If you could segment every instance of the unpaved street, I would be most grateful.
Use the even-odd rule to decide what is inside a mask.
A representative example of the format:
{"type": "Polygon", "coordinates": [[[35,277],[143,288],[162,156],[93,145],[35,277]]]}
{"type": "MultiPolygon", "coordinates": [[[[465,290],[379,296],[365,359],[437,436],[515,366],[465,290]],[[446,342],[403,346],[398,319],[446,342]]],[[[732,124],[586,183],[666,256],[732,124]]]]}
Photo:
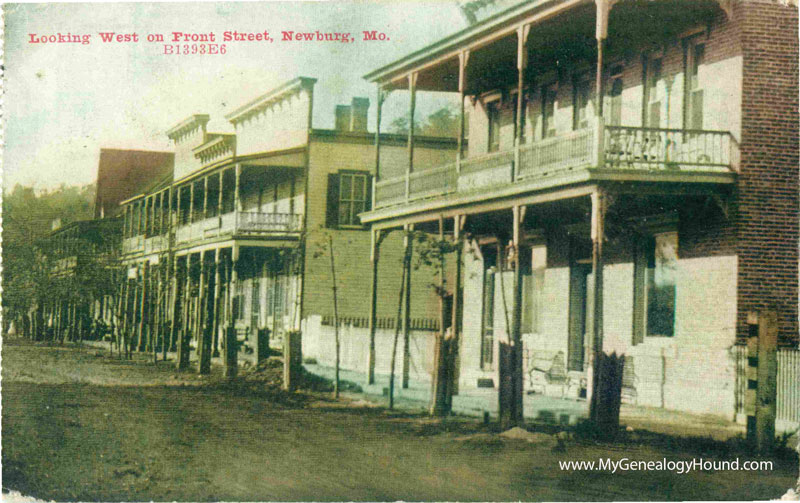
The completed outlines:
{"type": "Polygon", "coordinates": [[[419,416],[328,400],[328,394],[306,391],[284,394],[273,383],[252,381],[231,386],[224,384],[218,373],[201,380],[191,373],[177,374],[170,363],[160,363],[157,369],[141,355],[131,362],[120,361],[97,348],[51,347],[16,341],[4,341],[2,383],[3,487],[44,499],[93,501],[136,500],[374,500],[607,500],[770,499],[782,496],[797,480],[797,461],[789,457],[777,458],[773,472],[731,472],[676,474],[668,472],[561,472],[558,461],[606,457],[635,459],[750,458],[730,446],[706,441],[665,442],[661,436],[630,436],[617,445],[598,444],[572,437],[558,448],[552,435],[539,435],[536,442],[503,438],[472,419],[432,420],[419,416]]]}

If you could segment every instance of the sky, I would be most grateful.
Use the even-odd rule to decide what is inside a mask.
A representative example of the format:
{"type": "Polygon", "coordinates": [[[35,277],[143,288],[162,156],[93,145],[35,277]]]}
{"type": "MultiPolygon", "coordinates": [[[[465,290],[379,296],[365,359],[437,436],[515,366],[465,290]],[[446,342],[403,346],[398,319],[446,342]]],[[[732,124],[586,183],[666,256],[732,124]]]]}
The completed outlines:
{"type": "MultiPolygon", "coordinates": [[[[49,190],[62,184],[85,184],[95,181],[100,148],[122,148],[171,151],[165,131],[193,113],[208,113],[210,131],[234,132],[224,115],[280,84],[298,76],[316,77],[313,125],[318,128],[332,128],[335,104],[349,104],[353,95],[370,97],[370,130],[374,130],[375,87],[361,76],[466,26],[454,1],[348,1],[335,0],[320,2],[150,3],[112,3],[4,4],[5,36],[3,187],[9,189],[18,184],[49,190]],[[275,41],[227,43],[225,55],[164,55],[171,32],[214,33],[218,44],[225,30],[256,33],[267,31],[275,41]],[[354,43],[328,42],[280,42],[282,30],[353,33],[354,43]],[[59,34],[91,35],[90,43],[31,43],[32,33],[36,39],[59,34]],[[139,42],[102,43],[99,33],[138,34],[139,42]],[[362,41],[364,29],[387,33],[388,41],[362,41]],[[165,42],[146,42],[147,34],[163,34],[165,42]]],[[[384,125],[407,110],[408,92],[394,92],[385,104],[384,125]]],[[[421,117],[456,97],[419,93],[417,107],[421,117]]]]}

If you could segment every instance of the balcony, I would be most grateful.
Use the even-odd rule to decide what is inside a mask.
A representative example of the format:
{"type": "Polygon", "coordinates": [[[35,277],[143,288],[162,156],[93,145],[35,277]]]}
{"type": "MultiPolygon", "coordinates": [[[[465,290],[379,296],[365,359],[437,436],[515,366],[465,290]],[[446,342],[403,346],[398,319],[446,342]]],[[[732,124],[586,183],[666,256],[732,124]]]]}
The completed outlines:
{"type": "Polygon", "coordinates": [[[168,234],[163,234],[159,235],[139,235],[123,239],[123,245],[122,250],[123,254],[134,254],[138,253],[149,254],[163,253],[169,251],[169,238],[168,234]]]}
{"type": "Polygon", "coordinates": [[[251,211],[237,211],[205,219],[178,227],[176,231],[176,243],[181,244],[200,241],[207,239],[228,236],[269,237],[287,237],[296,238],[302,228],[302,215],[298,214],[274,213],[267,213],[251,211]]]}
{"type": "Polygon", "coordinates": [[[728,131],[710,131],[596,125],[593,127],[522,145],[519,150],[519,163],[515,166],[515,150],[508,150],[462,160],[459,171],[456,162],[377,182],[375,188],[375,209],[450,195],[484,194],[489,198],[495,189],[539,187],[550,187],[594,179],[608,179],[656,182],[682,182],[722,180],[738,171],[738,143],[728,131]]]}

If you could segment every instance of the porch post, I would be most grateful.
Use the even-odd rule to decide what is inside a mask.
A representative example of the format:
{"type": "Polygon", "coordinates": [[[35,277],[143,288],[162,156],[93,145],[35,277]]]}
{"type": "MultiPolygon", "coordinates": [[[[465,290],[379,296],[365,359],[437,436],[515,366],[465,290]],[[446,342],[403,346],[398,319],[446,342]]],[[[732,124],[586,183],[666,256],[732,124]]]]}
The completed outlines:
{"type": "Polygon", "coordinates": [[[466,217],[463,215],[456,215],[454,219],[455,271],[452,310],[452,319],[451,323],[452,331],[453,357],[451,364],[451,377],[450,381],[451,391],[449,394],[451,400],[453,395],[458,394],[459,386],[460,362],[460,350],[461,320],[463,308],[463,298],[461,294],[462,284],[462,271],[463,243],[461,240],[461,233],[466,217]]]}
{"type": "Polygon", "coordinates": [[[522,248],[523,230],[521,225],[524,218],[525,206],[514,206],[512,210],[513,220],[513,228],[514,274],[513,288],[514,288],[512,319],[513,375],[512,421],[516,424],[523,424],[523,363],[522,359],[523,347],[521,335],[522,303],[522,263],[523,257],[522,248]]]}
{"type": "Polygon", "coordinates": [[[172,263],[172,291],[170,312],[171,322],[171,330],[170,351],[176,351],[178,332],[178,315],[179,277],[178,257],[173,256],[172,263]]]}
{"type": "Polygon", "coordinates": [[[413,233],[414,227],[412,223],[406,226],[404,237],[404,267],[406,267],[404,293],[403,340],[403,351],[402,388],[406,390],[409,386],[410,372],[410,334],[411,314],[410,310],[411,306],[411,271],[410,262],[413,251],[413,236],[409,233],[413,233]]]}
{"type": "Polygon", "coordinates": [[[525,71],[527,67],[527,40],[530,28],[530,25],[522,25],[517,30],[517,59],[516,57],[518,75],[517,88],[516,117],[514,147],[514,160],[512,176],[512,180],[516,179],[516,176],[519,171],[521,141],[524,136],[523,125],[524,125],[523,94],[525,80],[525,71]]]}
{"type": "Polygon", "coordinates": [[[413,72],[408,75],[408,82],[410,95],[409,118],[408,145],[408,164],[406,174],[406,200],[408,200],[410,196],[410,175],[413,171],[414,134],[414,121],[416,101],[416,83],[418,74],[417,72],[413,72]]]}
{"type": "Polygon", "coordinates": [[[189,215],[188,222],[189,224],[193,223],[194,219],[194,186],[195,184],[193,180],[191,183],[190,181],[190,192],[189,211],[189,215]]]}
{"type": "Polygon", "coordinates": [[[386,96],[379,83],[376,87],[377,91],[376,123],[375,144],[375,167],[374,182],[372,185],[372,208],[376,208],[376,187],[377,183],[380,179],[380,138],[382,115],[382,106],[386,96]]]}
{"type": "Polygon", "coordinates": [[[218,205],[217,214],[219,221],[220,226],[223,212],[223,186],[224,170],[219,171],[219,182],[218,205]]]}
{"type": "Polygon", "coordinates": [[[206,219],[208,216],[208,176],[203,177],[204,184],[204,188],[203,207],[203,219],[206,219]]]}
{"type": "Polygon", "coordinates": [[[181,328],[178,332],[177,349],[177,366],[178,370],[182,370],[188,368],[190,359],[189,354],[189,340],[190,304],[191,282],[191,254],[186,254],[185,281],[182,299],[182,305],[181,312],[182,324],[181,328]]]}
{"type": "Polygon", "coordinates": [[[196,340],[197,346],[196,350],[199,358],[198,369],[198,374],[206,374],[210,372],[210,353],[206,350],[205,339],[205,335],[207,295],[207,278],[208,272],[206,266],[206,255],[205,251],[200,251],[200,262],[199,291],[196,312],[196,316],[197,336],[196,340]]]}
{"type": "Polygon", "coordinates": [[[461,170],[461,163],[463,155],[463,145],[465,130],[465,107],[464,103],[466,83],[466,70],[470,54],[469,50],[459,52],[459,79],[458,83],[459,101],[459,130],[456,160],[456,170],[459,174],[461,170]]]}
{"type": "Polygon", "coordinates": [[[137,351],[141,352],[145,350],[145,323],[146,301],[147,289],[146,280],[148,275],[147,272],[147,262],[144,262],[142,266],[141,281],[140,300],[138,332],[137,351]]]}
{"type": "Polygon", "coordinates": [[[235,164],[235,182],[234,203],[234,208],[236,212],[242,212],[241,201],[240,189],[241,169],[241,164],[235,164]]]}
{"type": "MultiPolygon", "coordinates": [[[[442,256],[439,271],[440,276],[439,287],[440,291],[439,298],[439,333],[436,337],[434,356],[434,366],[432,380],[432,404],[430,413],[434,416],[445,416],[449,411],[447,407],[449,402],[447,395],[448,387],[447,383],[449,379],[448,373],[449,349],[449,342],[445,337],[444,294],[444,277],[445,269],[442,256]]],[[[438,237],[440,244],[444,238],[444,225],[443,218],[441,215],[438,220],[438,237]]]]}
{"type": "Polygon", "coordinates": [[[596,108],[598,117],[603,117],[603,56],[605,41],[607,37],[608,27],[608,20],[610,11],[616,0],[595,0],[596,8],[596,30],[597,50],[596,73],[596,108]]]}
{"type": "Polygon", "coordinates": [[[590,360],[590,374],[591,378],[589,382],[590,404],[590,419],[596,420],[598,415],[598,408],[599,396],[595,391],[599,389],[598,376],[599,360],[603,350],[603,269],[604,265],[603,246],[605,217],[607,200],[605,192],[598,188],[591,194],[592,208],[591,237],[593,242],[592,259],[593,285],[592,283],[593,295],[592,338],[592,356],[590,360]]]}
{"type": "Polygon", "coordinates": [[[221,253],[221,248],[216,248],[214,256],[215,265],[214,268],[214,289],[213,304],[211,314],[213,321],[211,325],[211,331],[209,339],[210,349],[210,357],[218,356],[218,352],[216,346],[218,340],[218,336],[220,324],[220,303],[221,281],[220,263],[221,253]]]}
{"type": "Polygon", "coordinates": [[[378,290],[379,268],[378,269],[381,242],[385,236],[385,232],[379,229],[371,231],[371,252],[370,259],[372,263],[371,286],[371,297],[369,327],[369,349],[367,367],[367,384],[375,384],[375,362],[376,354],[375,341],[377,325],[377,304],[378,290]]]}
{"type": "Polygon", "coordinates": [[[238,280],[238,264],[240,252],[239,245],[233,243],[232,250],[229,287],[230,291],[229,297],[230,301],[229,305],[230,311],[229,322],[230,324],[226,331],[225,356],[225,368],[224,375],[228,378],[236,378],[238,367],[238,343],[235,328],[234,315],[232,306],[238,280]]]}

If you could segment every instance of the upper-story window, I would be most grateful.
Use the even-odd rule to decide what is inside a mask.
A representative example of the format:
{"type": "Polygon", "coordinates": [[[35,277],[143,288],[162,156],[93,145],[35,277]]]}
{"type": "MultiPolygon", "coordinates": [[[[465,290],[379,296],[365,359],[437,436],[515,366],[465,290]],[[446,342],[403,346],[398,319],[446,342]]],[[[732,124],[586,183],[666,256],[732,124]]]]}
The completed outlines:
{"type": "Polygon", "coordinates": [[[356,171],[342,171],[328,176],[328,192],[327,227],[362,227],[358,214],[370,210],[371,194],[371,176],[368,172],[356,171]]]}
{"type": "Polygon", "coordinates": [[[555,115],[557,96],[557,84],[554,83],[549,85],[544,86],[542,90],[542,138],[544,139],[556,136],[555,115]]]}
{"type": "Polygon", "coordinates": [[[611,69],[608,97],[608,102],[607,121],[609,125],[619,126],[622,125],[623,91],[623,70],[622,66],[616,66],[611,69]]]}
{"type": "Polygon", "coordinates": [[[662,61],[661,57],[655,56],[647,56],[644,60],[644,90],[643,123],[644,127],[657,128],[661,127],[661,117],[662,99],[660,85],[662,78],[662,61]]]}
{"type": "Polygon", "coordinates": [[[521,122],[517,117],[517,99],[516,94],[511,97],[514,105],[513,110],[514,133],[520,137],[520,144],[526,144],[527,115],[528,103],[528,96],[523,92],[522,111],[521,122]]]}
{"type": "Polygon", "coordinates": [[[501,113],[499,100],[487,103],[486,112],[487,112],[488,128],[488,152],[495,152],[499,150],[500,146],[500,125],[501,113]]]}
{"type": "Polygon", "coordinates": [[[591,93],[591,82],[587,75],[577,76],[574,82],[573,95],[573,130],[577,130],[584,129],[589,127],[589,108],[591,93]]]}
{"type": "Polygon", "coordinates": [[[687,44],[686,65],[686,98],[685,96],[686,108],[685,120],[687,129],[703,129],[703,91],[700,79],[700,71],[705,59],[705,45],[696,38],[690,40],[687,44]]]}

